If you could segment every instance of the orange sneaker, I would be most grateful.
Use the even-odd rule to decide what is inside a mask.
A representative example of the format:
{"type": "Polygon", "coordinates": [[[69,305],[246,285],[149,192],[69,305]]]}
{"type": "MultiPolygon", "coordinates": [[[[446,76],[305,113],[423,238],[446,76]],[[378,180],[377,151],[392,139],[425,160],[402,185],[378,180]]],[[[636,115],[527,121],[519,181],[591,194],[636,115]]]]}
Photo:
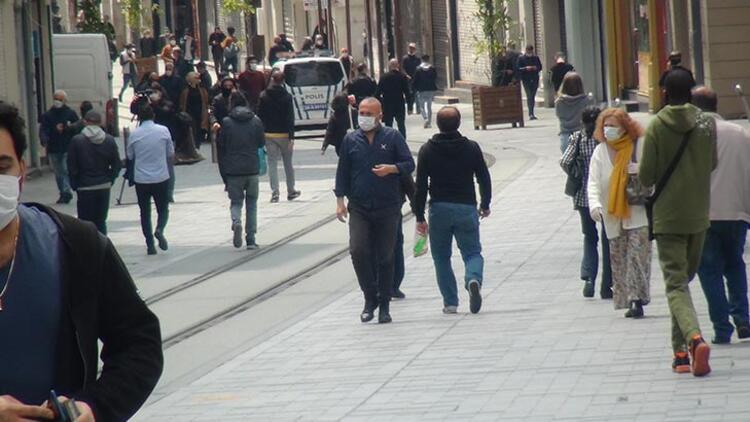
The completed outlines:
{"type": "Polygon", "coordinates": [[[710,348],[701,335],[696,335],[690,342],[690,350],[692,357],[692,370],[694,376],[703,376],[708,374],[711,370],[709,363],[710,352],[710,348]]]}
{"type": "Polygon", "coordinates": [[[673,368],[673,372],[678,373],[687,373],[691,372],[690,360],[687,352],[677,352],[674,356],[672,367],[673,368]]]}

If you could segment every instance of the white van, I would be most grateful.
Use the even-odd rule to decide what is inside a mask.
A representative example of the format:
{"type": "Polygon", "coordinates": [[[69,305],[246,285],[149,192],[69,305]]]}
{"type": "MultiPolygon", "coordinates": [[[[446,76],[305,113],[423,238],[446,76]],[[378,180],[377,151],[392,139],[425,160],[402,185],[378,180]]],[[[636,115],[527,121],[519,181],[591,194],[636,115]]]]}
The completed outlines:
{"type": "Polygon", "coordinates": [[[342,64],[338,59],[329,57],[307,57],[303,58],[295,58],[275,63],[273,68],[282,71],[285,75],[285,88],[293,96],[295,113],[295,130],[304,131],[325,129],[331,114],[330,104],[334,97],[342,92],[348,81],[342,64]]]}
{"type": "Polygon", "coordinates": [[[118,137],[117,110],[117,103],[113,96],[112,81],[112,64],[109,53],[106,36],[102,34],[54,34],[52,38],[53,46],[53,60],[54,88],[64,90],[68,97],[68,105],[77,112],[82,102],[87,100],[91,102],[95,110],[101,113],[105,120],[105,129],[111,134],[118,137]]]}

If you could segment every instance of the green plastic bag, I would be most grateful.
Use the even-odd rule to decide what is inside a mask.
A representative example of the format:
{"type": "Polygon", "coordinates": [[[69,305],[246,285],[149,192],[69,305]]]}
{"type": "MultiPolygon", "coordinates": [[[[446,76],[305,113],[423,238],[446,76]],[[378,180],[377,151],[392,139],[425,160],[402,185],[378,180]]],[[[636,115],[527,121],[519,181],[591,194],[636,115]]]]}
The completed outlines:
{"type": "Polygon", "coordinates": [[[422,234],[415,230],[414,239],[413,256],[418,257],[424,255],[428,252],[429,248],[428,241],[428,234],[426,233],[422,234]]]}
{"type": "Polygon", "coordinates": [[[258,150],[259,164],[259,176],[264,176],[267,172],[267,160],[266,155],[267,155],[264,147],[260,147],[258,150]]]}

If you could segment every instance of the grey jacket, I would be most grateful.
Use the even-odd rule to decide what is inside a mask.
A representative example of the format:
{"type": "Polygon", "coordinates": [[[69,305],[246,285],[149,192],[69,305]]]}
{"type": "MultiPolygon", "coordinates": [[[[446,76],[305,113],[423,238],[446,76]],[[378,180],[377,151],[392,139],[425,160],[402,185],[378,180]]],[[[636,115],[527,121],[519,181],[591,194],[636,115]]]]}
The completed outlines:
{"type": "Polygon", "coordinates": [[[590,103],[590,102],[586,94],[582,94],[577,96],[573,96],[563,95],[557,98],[555,102],[555,111],[560,123],[560,132],[569,134],[579,130],[582,128],[581,116],[583,111],[590,103]]]}
{"type": "Polygon", "coordinates": [[[230,111],[229,116],[223,119],[220,133],[217,142],[219,157],[218,163],[222,174],[226,176],[246,176],[259,174],[259,162],[258,149],[265,145],[263,123],[248,107],[236,107],[230,111]]]}

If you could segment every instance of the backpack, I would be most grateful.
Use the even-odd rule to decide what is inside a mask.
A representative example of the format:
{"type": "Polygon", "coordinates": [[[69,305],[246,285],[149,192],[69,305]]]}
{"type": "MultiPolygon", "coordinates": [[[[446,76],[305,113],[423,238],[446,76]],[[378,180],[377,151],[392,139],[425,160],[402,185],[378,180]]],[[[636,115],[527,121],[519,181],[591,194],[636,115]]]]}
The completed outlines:
{"type": "Polygon", "coordinates": [[[224,51],[224,57],[227,59],[231,59],[236,58],[239,52],[239,48],[236,43],[233,43],[227,47],[224,51]]]}

